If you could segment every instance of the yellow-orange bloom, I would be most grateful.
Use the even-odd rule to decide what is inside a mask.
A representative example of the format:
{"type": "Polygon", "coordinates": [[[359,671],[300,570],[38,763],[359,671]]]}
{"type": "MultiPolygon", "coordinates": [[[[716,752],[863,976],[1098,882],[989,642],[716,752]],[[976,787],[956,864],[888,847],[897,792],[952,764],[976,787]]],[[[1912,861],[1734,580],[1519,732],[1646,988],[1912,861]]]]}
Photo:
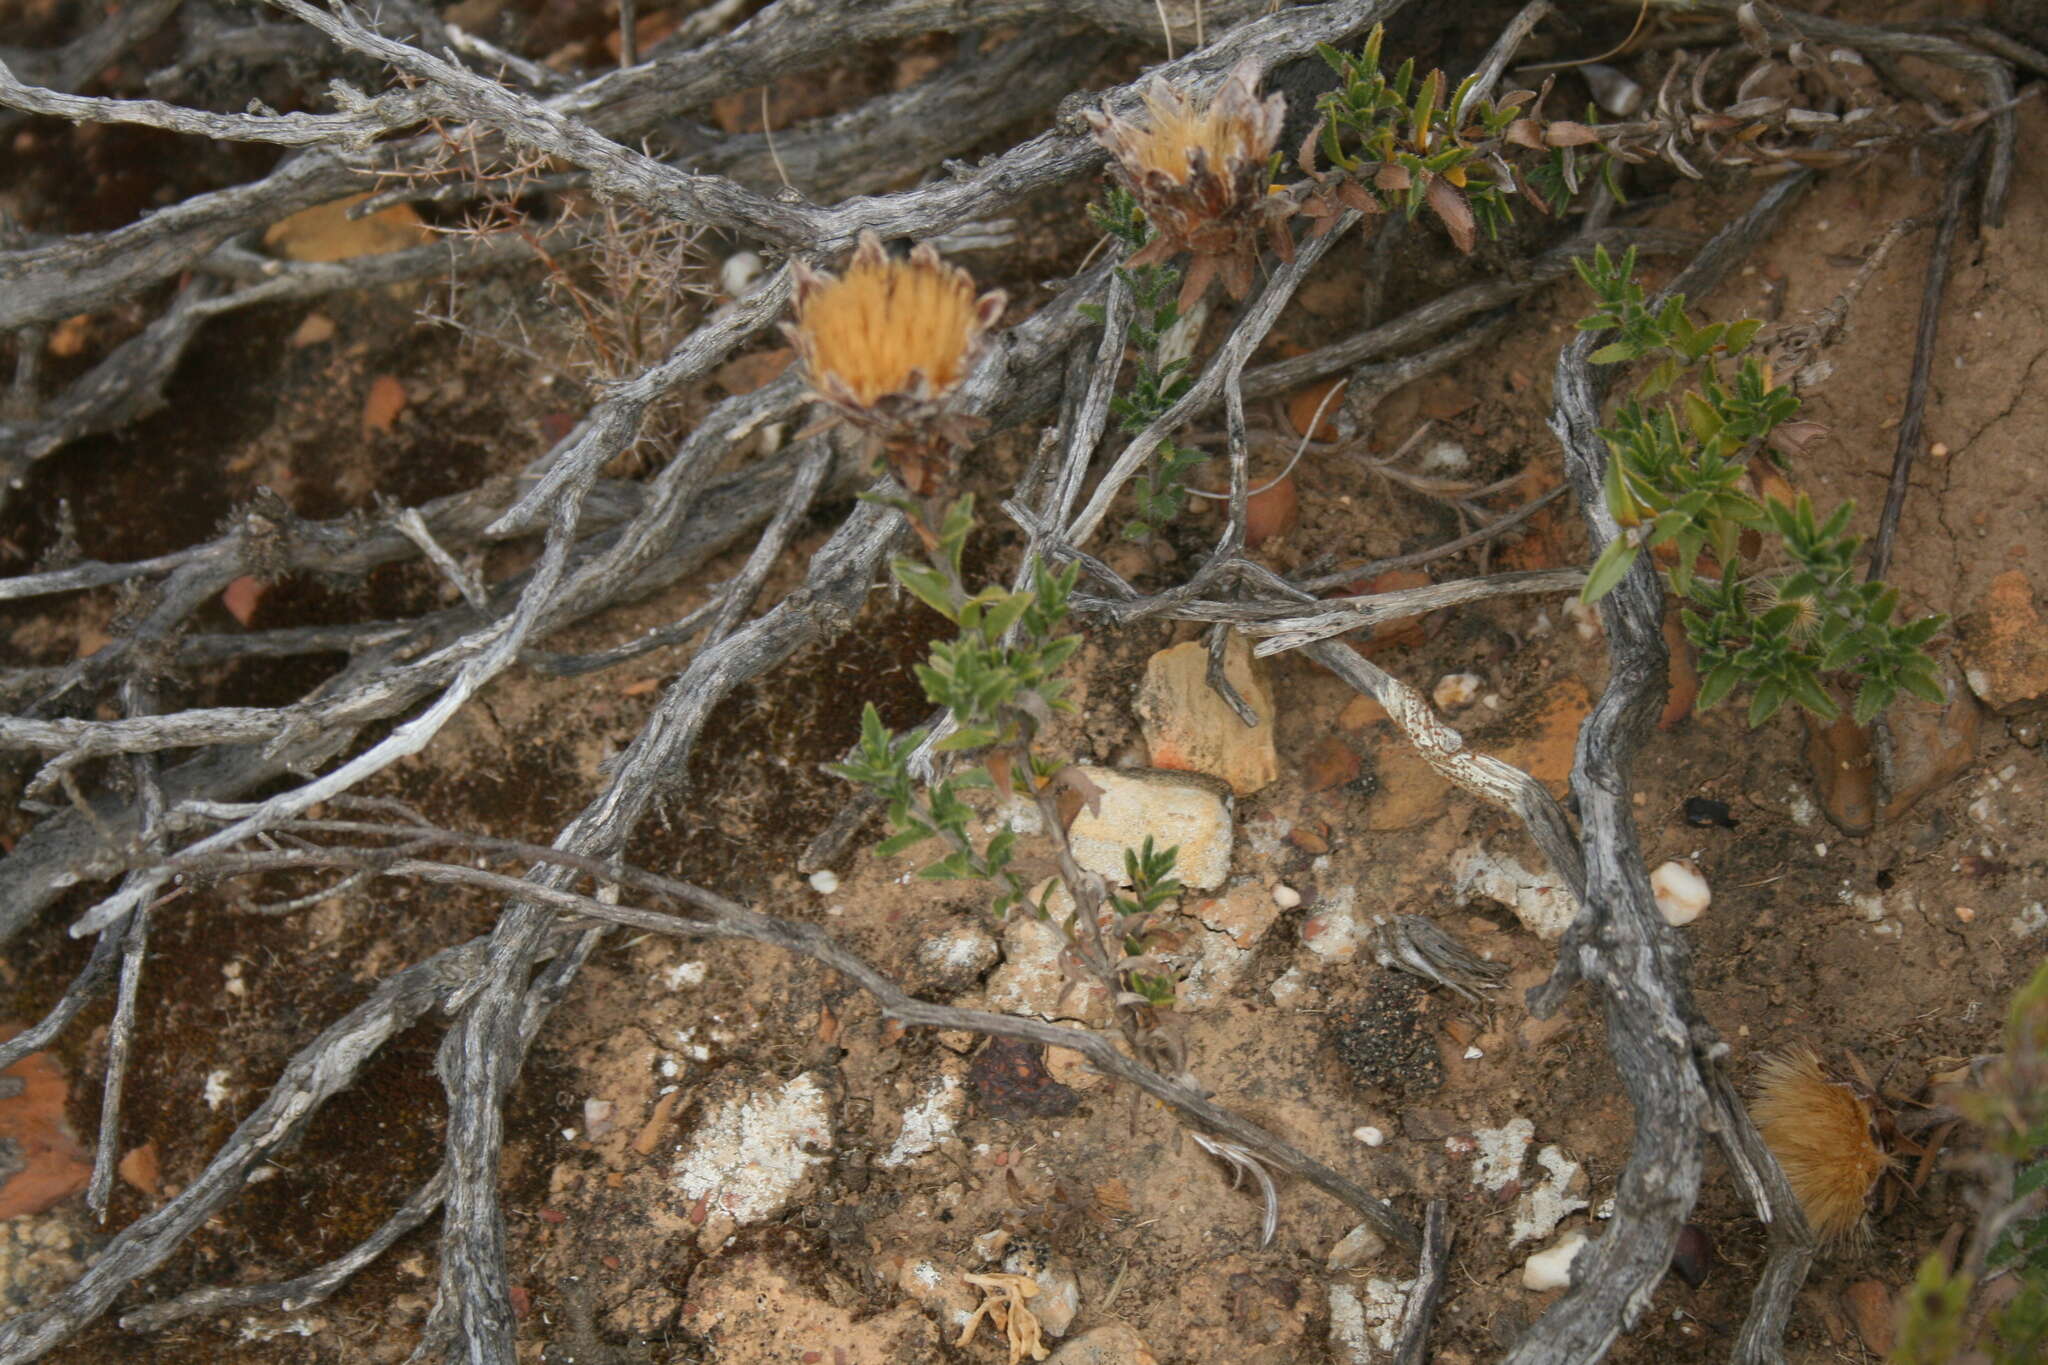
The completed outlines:
{"type": "Polygon", "coordinates": [[[1199,108],[1183,93],[1156,81],[1142,96],[1146,121],[1136,125],[1112,114],[1090,111],[1087,116],[1098,140],[1112,155],[1114,172],[1135,195],[1155,233],[1154,240],[1132,257],[1132,265],[1150,264],[1185,250],[1194,254],[1181,302],[1188,305],[1219,271],[1233,296],[1244,297],[1252,280],[1262,233],[1271,234],[1273,247],[1286,257],[1292,248],[1281,224],[1284,208],[1269,201],[1266,171],[1283,126],[1286,100],[1277,92],[1261,102],[1255,91],[1260,71],[1249,59],[1235,68],[1207,105],[1199,108]]]}
{"type": "Polygon", "coordinates": [[[977,296],[969,273],[944,263],[929,244],[918,246],[906,260],[890,257],[872,232],[864,232],[844,274],[837,277],[796,264],[796,318],[784,328],[798,351],[815,394],[853,420],[874,427],[895,428],[927,419],[968,374],[982,349],[986,332],[1001,314],[1007,298],[1000,290],[977,296]]]}

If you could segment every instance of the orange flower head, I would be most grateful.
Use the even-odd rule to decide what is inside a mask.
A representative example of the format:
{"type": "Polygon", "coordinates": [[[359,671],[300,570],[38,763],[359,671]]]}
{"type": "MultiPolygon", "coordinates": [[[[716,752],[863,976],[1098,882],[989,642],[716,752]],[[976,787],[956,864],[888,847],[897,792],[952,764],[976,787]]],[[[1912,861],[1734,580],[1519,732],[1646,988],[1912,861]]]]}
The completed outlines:
{"type": "Polygon", "coordinates": [[[896,430],[937,417],[939,405],[966,377],[982,350],[986,333],[1005,307],[1006,295],[998,289],[977,297],[968,272],[945,264],[929,244],[919,246],[904,260],[888,255],[873,232],[863,232],[847,270],[839,277],[796,264],[795,322],[784,327],[801,357],[814,393],[854,422],[879,430],[896,430]]]}
{"type": "Polygon", "coordinates": [[[1798,1048],[1764,1062],[1758,1073],[1758,1093],[1750,1111],[1817,1234],[1827,1243],[1847,1239],[1863,1228],[1867,1198],[1876,1180],[1893,1164],[1873,1134],[1871,1112],[1865,1100],[1850,1087],[1830,1079],[1811,1050],[1798,1048]]]}
{"type": "MultiPolygon", "coordinates": [[[[1190,303],[1219,271],[1233,296],[1242,298],[1251,283],[1261,232],[1279,230],[1267,190],[1267,165],[1278,142],[1285,116],[1285,97],[1276,93],[1261,101],[1255,92],[1260,72],[1250,59],[1236,67],[1206,106],[1198,108],[1185,94],[1155,81],[1142,97],[1146,118],[1141,126],[1107,113],[1089,111],[1086,116],[1102,146],[1112,154],[1114,175],[1137,197],[1156,237],[1131,260],[1132,265],[1149,264],[1185,250],[1194,253],[1182,304],[1190,303]]],[[[1290,254],[1291,241],[1272,243],[1284,255],[1290,254]]]]}

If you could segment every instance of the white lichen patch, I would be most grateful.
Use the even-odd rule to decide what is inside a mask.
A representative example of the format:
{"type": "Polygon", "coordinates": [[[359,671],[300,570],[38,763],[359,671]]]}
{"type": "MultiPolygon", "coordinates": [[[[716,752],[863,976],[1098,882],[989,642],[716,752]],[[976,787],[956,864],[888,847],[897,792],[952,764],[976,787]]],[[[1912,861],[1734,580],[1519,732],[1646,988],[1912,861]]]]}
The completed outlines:
{"type": "Polygon", "coordinates": [[[1373,1365],[1379,1354],[1393,1351],[1397,1338],[1400,1320],[1413,1281],[1398,1284],[1384,1279],[1367,1279],[1362,1291],[1342,1282],[1330,1285],[1330,1337],[1340,1359],[1351,1365],[1373,1365]]]}
{"type": "Polygon", "coordinates": [[[953,1135],[965,1098],[958,1078],[945,1074],[929,1089],[921,1101],[904,1112],[900,1133],[891,1149],[878,1163],[885,1167],[898,1167],[934,1150],[953,1135]]]}
{"type": "Polygon", "coordinates": [[[667,988],[672,991],[700,984],[706,979],[707,965],[701,961],[684,961],[670,966],[662,970],[661,977],[667,988]]]}
{"type": "Polygon", "coordinates": [[[1580,1174],[1580,1165],[1567,1159],[1556,1145],[1548,1145],[1539,1151],[1535,1160],[1547,1174],[1542,1182],[1524,1192],[1517,1201],[1510,1238],[1510,1246],[1549,1236],[1565,1216],[1588,1207],[1588,1201],[1571,1193],[1571,1186],[1580,1174]]]}
{"type": "Polygon", "coordinates": [[[1519,1176],[1527,1151],[1533,1140],[1533,1122],[1527,1118],[1516,1118],[1498,1129],[1475,1129],[1472,1135],[1476,1148],[1472,1169],[1472,1180],[1489,1191],[1498,1191],[1519,1176]]]}
{"type": "Polygon", "coordinates": [[[1577,905],[1569,890],[1557,878],[1530,871],[1512,856],[1493,854],[1474,844],[1453,856],[1454,893],[1463,901],[1477,896],[1507,906],[1526,929],[1548,942],[1560,938],[1575,917],[1577,905]]]}
{"type": "Polygon", "coordinates": [[[829,1098],[815,1076],[807,1072],[776,1088],[764,1088],[727,1100],[702,1122],[671,1172],[677,1188],[689,1205],[703,1199],[742,1225],[765,1220],[781,1212],[795,1196],[813,1167],[825,1161],[833,1142],[829,1098]]]}

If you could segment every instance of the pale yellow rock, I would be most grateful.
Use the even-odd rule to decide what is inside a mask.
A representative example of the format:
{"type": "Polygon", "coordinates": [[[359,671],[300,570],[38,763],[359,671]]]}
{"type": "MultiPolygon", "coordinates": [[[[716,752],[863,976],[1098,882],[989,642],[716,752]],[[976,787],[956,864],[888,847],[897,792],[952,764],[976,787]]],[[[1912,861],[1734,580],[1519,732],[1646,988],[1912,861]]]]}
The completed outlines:
{"type": "Polygon", "coordinates": [[[1226,788],[1221,781],[1191,773],[1090,767],[1082,773],[1101,793],[1095,808],[1082,807],[1068,830],[1074,856],[1080,865],[1118,885],[1124,880],[1126,849],[1139,849],[1148,835],[1157,849],[1179,848],[1174,876],[1185,886],[1198,890],[1219,887],[1230,874],[1234,828],[1226,788]]]}
{"type": "Polygon", "coordinates": [[[1207,685],[1208,649],[1202,642],[1189,642],[1154,654],[1149,661],[1136,706],[1153,767],[1202,773],[1227,781],[1237,796],[1258,792],[1278,778],[1279,768],[1273,734],[1274,705],[1244,637],[1231,635],[1225,654],[1224,676],[1260,719],[1251,727],[1207,685]]]}

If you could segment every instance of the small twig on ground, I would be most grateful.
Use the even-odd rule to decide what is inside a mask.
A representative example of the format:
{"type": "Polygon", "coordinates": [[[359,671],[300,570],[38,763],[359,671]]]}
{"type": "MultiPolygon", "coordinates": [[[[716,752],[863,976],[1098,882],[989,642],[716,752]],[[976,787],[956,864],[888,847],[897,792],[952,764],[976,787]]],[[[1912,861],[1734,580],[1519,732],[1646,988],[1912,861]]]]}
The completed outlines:
{"type": "Polygon", "coordinates": [[[1446,1227],[1446,1209],[1443,1199],[1430,1200],[1426,1210],[1422,1246],[1414,1281],[1401,1317],[1400,1331],[1391,1358],[1392,1365],[1426,1365],[1428,1337],[1436,1305],[1447,1278],[1449,1252],[1454,1237],[1446,1227]]]}
{"type": "Polygon", "coordinates": [[[1929,260],[1915,335],[1915,348],[1904,410],[1899,427],[1885,501],[1871,547],[1867,579],[1874,582],[1885,577],[1914,461],[1923,443],[1925,407],[1929,392],[1943,301],[1955,242],[1965,209],[1965,202],[1989,141],[1989,129],[1973,134],[1967,148],[1951,168],[1945,184],[1939,220],[1929,260]]]}

